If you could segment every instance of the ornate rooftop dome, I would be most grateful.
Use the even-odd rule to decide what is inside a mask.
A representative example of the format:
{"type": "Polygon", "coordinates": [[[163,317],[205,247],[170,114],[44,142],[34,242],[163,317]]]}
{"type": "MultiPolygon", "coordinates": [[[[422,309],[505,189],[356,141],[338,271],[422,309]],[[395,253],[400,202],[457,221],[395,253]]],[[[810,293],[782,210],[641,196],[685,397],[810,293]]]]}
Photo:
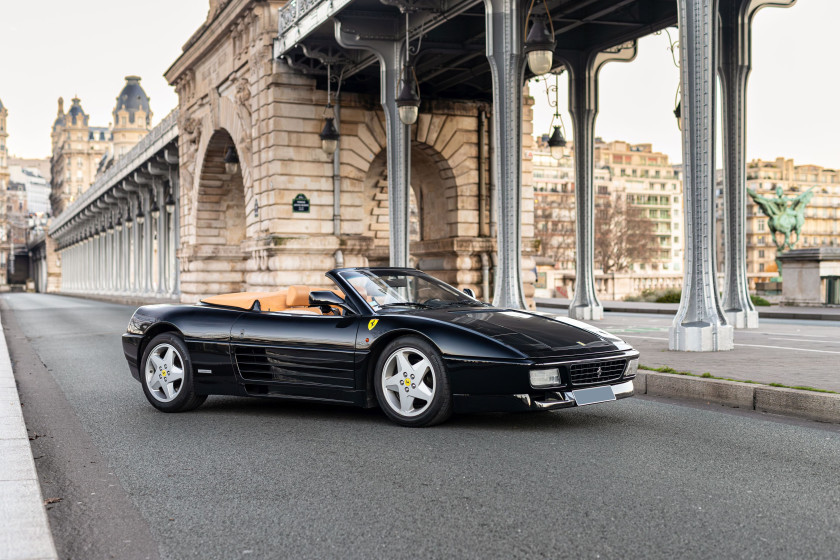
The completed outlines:
{"type": "Polygon", "coordinates": [[[117,103],[113,112],[115,127],[119,126],[119,120],[118,113],[123,110],[128,111],[129,123],[134,124],[137,111],[141,108],[145,114],[145,123],[139,123],[150,127],[152,114],[150,109],[149,98],[143,89],[140,85],[141,78],[138,76],[125,76],[126,84],[116,99],[117,103]]]}
{"type": "Polygon", "coordinates": [[[87,125],[89,117],[85,113],[80,103],[80,98],[74,97],[71,101],[71,106],[66,116],[69,117],[72,125],[87,125]]]}

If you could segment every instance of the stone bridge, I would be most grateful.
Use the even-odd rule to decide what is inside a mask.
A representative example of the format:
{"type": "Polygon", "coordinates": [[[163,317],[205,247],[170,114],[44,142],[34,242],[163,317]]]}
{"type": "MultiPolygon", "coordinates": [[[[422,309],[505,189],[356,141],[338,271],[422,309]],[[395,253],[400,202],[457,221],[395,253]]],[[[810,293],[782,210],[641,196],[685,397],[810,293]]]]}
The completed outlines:
{"type": "Polygon", "coordinates": [[[165,75],[179,95],[179,108],[145,141],[54,222],[51,231],[62,261],[62,291],[76,293],[124,293],[193,302],[206,294],[325,282],[323,272],[333,267],[378,264],[415,265],[502,307],[523,308],[533,291],[533,203],[530,162],[522,156],[532,145],[531,100],[523,94],[526,79],[538,73],[568,71],[576,164],[577,262],[571,316],[596,321],[604,313],[595,293],[593,159],[594,127],[598,109],[598,73],[606,62],[633,60],[637,38],[679,22],[687,241],[683,300],[670,335],[673,350],[715,350],[732,348],[732,327],[755,327],[758,318],[747,293],[744,244],[745,92],[750,66],[750,28],[755,11],[766,5],[791,5],[795,0],[549,0],[540,3],[504,0],[211,0],[208,16],[165,75]],[[723,87],[727,273],[721,302],[714,266],[714,135],[715,79],[719,73],[723,87]],[[142,224],[124,227],[131,214],[149,216],[142,224]]]}

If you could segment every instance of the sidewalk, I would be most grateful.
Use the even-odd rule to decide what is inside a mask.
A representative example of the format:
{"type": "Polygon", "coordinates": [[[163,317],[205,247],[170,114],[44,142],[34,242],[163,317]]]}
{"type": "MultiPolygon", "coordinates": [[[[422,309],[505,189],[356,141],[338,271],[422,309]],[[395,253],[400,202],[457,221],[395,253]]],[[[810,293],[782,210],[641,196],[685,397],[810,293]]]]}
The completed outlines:
{"type": "MultiPolygon", "coordinates": [[[[772,306],[768,307],[757,307],[759,318],[840,321],[840,307],[801,307],[772,306]]],[[[610,301],[602,301],[605,312],[640,313],[660,314],[674,316],[678,309],[678,304],[651,303],[646,302],[610,301]]],[[[568,309],[572,300],[559,298],[535,298],[536,307],[559,309],[568,309]]]]}
{"type": "MultiPolygon", "coordinates": [[[[669,350],[668,333],[678,305],[635,302],[604,302],[605,314],[603,320],[588,322],[624,339],[641,352],[640,365],[667,373],[640,369],[637,393],[687,399],[840,424],[840,394],[770,386],[807,387],[840,393],[840,308],[760,308],[759,328],[753,329],[735,329],[734,350],[722,352],[678,352],[669,350]]],[[[536,299],[538,310],[566,316],[569,300],[536,299]]]]}
{"type": "Polygon", "coordinates": [[[30,447],[5,338],[3,334],[0,338],[0,521],[0,560],[54,560],[57,556],[44,506],[38,478],[30,447]]]}

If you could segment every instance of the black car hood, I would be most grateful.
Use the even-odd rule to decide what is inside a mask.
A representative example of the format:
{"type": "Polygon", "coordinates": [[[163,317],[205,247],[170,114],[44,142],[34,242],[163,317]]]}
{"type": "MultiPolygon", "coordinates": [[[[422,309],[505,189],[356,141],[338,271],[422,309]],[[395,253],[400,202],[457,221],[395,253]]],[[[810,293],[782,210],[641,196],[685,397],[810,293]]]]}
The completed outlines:
{"type": "Polygon", "coordinates": [[[456,324],[492,338],[529,356],[538,357],[613,351],[618,349],[613,342],[620,339],[609,339],[594,332],[549,316],[514,310],[487,308],[462,307],[446,309],[424,310],[416,314],[456,324]]]}

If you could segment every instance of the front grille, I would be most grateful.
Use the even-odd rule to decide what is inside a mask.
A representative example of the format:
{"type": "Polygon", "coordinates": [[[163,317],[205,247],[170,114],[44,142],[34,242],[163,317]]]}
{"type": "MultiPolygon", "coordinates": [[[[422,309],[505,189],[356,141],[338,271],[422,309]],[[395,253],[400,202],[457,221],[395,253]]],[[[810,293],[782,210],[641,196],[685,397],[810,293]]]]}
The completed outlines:
{"type": "Polygon", "coordinates": [[[572,385],[583,385],[596,384],[614,381],[620,378],[625,368],[626,362],[625,358],[617,360],[607,360],[570,365],[570,379],[572,385]]]}

